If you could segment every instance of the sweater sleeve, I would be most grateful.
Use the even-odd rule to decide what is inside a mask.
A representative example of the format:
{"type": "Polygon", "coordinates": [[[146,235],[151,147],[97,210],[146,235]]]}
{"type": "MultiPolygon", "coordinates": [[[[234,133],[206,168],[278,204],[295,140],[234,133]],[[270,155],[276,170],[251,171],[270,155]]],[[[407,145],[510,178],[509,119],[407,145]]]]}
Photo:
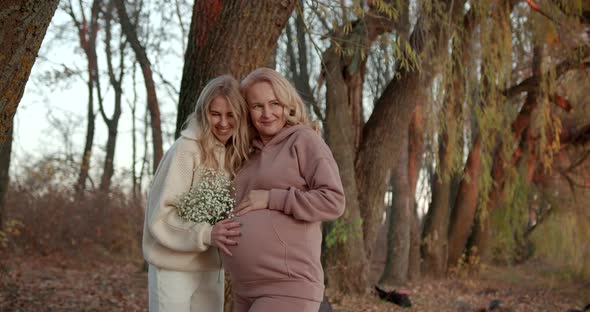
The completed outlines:
{"type": "Polygon", "coordinates": [[[301,190],[292,186],[287,189],[271,189],[269,199],[269,210],[279,210],[299,220],[311,222],[335,220],[343,214],[345,206],[345,197],[337,165],[328,147],[318,135],[313,132],[302,137],[300,141],[296,143],[295,149],[299,160],[300,172],[307,185],[307,190],[301,190]]]}
{"type": "Polygon", "coordinates": [[[197,167],[192,154],[185,151],[173,151],[172,155],[166,155],[162,161],[162,168],[158,168],[150,193],[148,204],[149,213],[148,228],[154,238],[162,245],[170,249],[182,252],[201,252],[205,251],[209,248],[212,226],[207,223],[197,223],[186,221],[179,217],[176,210],[175,203],[181,194],[190,190],[193,180],[193,170],[197,167]]]}

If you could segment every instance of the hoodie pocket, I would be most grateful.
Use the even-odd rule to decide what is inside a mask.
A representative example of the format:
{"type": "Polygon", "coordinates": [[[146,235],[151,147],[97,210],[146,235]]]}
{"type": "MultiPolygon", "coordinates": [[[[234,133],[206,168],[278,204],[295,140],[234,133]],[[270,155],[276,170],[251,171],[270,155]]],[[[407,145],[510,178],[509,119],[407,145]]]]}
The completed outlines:
{"type": "Polygon", "coordinates": [[[284,247],[284,260],[288,275],[291,278],[301,276],[304,270],[305,273],[312,257],[310,248],[309,250],[310,239],[309,222],[299,221],[291,217],[280,212],[274,212],[272,218],[272,223],[274,230],[284,247]]]}

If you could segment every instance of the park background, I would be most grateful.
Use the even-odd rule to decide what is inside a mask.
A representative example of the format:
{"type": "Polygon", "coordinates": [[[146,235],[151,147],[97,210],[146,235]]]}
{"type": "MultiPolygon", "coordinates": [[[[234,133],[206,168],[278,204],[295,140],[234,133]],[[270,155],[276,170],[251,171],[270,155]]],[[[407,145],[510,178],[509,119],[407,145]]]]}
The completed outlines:
{"type": "Polygon", "coordinates": [[[175,0],[9,0],[0,5],[0,310],[146,310],[146,283],[141,252],[141,238],[146,192],[160,158],[176,137],[204,84],[215,76],[229,72],[240,78],[259,66],[273,67],[290,79],[304,99],[312,116],[322,124],[323,135],[338,163],[347,198],[346,214],[338,221],[324,224],[323,264],[326,272],[327,294],[336,311],[394,311],[401,308],[380,300],[370,291],[376,283],[388,289],[410,289],[415,311],[477,311],[495,300],[516,311],[563,311],[590,303],[590,93],[590,2],[579,0],[367,0],[197,1],[175,0]]]}

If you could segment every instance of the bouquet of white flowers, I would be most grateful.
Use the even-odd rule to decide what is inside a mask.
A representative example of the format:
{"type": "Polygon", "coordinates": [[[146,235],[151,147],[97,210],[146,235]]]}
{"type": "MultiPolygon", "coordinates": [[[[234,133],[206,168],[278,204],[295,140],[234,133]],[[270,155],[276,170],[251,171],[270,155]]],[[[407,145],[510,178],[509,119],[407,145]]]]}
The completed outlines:
{"type": "Polygon", "coordinates": [[[231,212],[235,205],[235,202],[232,194],[234,190],[231,183],[224,173],[210,168],[205,168],[200,170],[200,181],[187,192],[180,195],[176,203],[177,212],[180,217],[185,220],[197,223],[206,222],[212,225],[231,216],[231,212]]]}

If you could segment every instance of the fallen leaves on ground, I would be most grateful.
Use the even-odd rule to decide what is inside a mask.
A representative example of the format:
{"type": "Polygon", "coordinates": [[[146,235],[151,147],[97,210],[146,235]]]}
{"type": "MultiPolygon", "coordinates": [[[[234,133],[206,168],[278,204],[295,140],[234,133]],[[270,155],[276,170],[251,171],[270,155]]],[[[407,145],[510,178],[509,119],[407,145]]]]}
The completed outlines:
{"type": "MultiPolygon", "coordinates": [[[[21,254],[0,258],[0,311],[147,311],[147,273],[142,270],[141,262],[110,258],[105,256],[66,257],[58,254],[42,256],[25,255],[21,254]]],[[[412,308],[402,308],[391,303],[382,301],[370,294],[362,296],[353,296],[335,292],[328,288],[327,294],[335,312],[360,311],[477,311],[488,306],[491,300],[500,299],[503,307],[507,307],[514,311],[565,311],[569,308],[581,307],[590,302],[590,284],[584,285],[542,275],[533,265],[514,267],[488,267],[477,276],[439,280],[424,280],[408,285],[407,289],[411,290],[412,308]]]]}

